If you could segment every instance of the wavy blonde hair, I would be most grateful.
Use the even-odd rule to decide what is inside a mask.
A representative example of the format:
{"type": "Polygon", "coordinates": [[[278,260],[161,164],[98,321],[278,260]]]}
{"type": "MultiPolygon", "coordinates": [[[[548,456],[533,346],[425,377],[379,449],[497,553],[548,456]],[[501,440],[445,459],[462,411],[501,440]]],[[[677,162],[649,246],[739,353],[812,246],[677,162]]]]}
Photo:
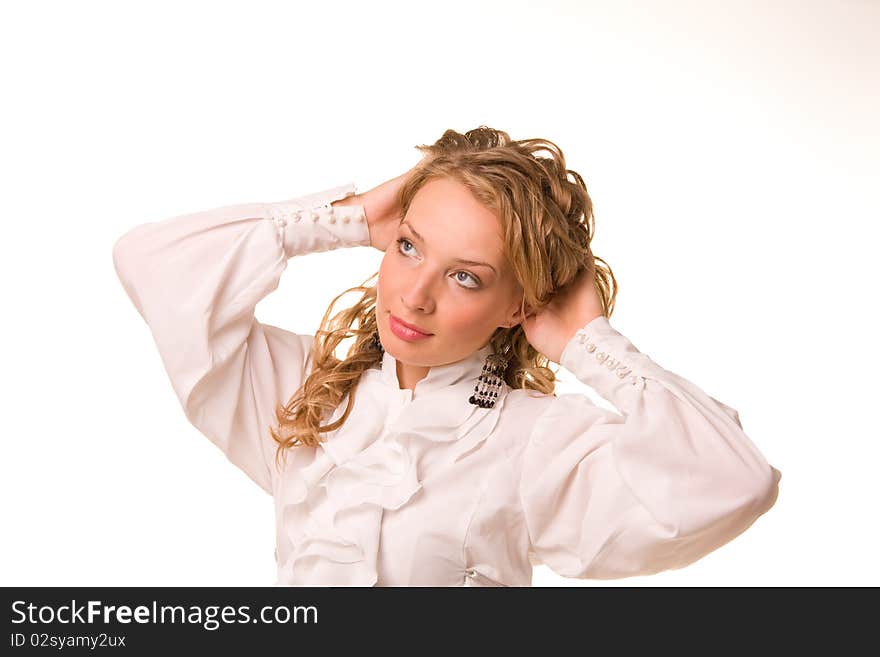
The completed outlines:
{"type": "MultiPolygon", "coordinates": [[[[417,191],[432,178],[454,179],[467,187],[476,198],[499,217],[505,255],[523,291],[523,301],[539,312],[558,292],[574,280],[585,268],[594,268],[596,289],[606,317],[611,318],[617,293],[616,279],[607,263],[590,251],[594,230],[593,206],[584,181],[576,171],[567,169],[561,148],[549,140],[536,138],[514,141],[503,131],[481,126],[463,134],[448,129],[434,144],[415,146],[425,156],[400,187],[397,199],[404,217],[417,191]]],[[[359,286],[347,289],[332,300],[314,337],[312,369],[304,383],[286,405],[277,404],[278,431],[269,429],[278,446],[275,460],[279,463],[286,449],[298,446],[318,446],[323,434],[340,428],[349,416],[362,372],[382,362],[382,353],[372,346],[373,333],[377,330],[375,307],[377,295],[375,284],[368,284],[379,272],[374,273],[359,286]],[[351,292],[362,293],[357,303],[331,316],[331,312],[340,298],[351,292]],[[333,423],[321,426],[322,420],[333,412],[348,394],[345,412],[333,423]],[[354,337],[354,342],[343,361],[335,356],[336,349],[343,340],[354,337]]],[[[557,377],[548,366],[550,360],[528,343],[523,327],[519,325],[511,328],[498,328],[489,340],[494,352],[509,346],[509,364],[503,378],[511,388],[528,388],[552,395],[557,377]]]]}

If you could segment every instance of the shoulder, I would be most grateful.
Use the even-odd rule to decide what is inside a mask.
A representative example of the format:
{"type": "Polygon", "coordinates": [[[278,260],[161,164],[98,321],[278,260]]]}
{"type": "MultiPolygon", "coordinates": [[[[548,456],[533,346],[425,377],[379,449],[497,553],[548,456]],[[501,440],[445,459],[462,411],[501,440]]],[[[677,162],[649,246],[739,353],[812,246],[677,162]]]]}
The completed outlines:
{"type": "Polygon", "coordinates": [[[508,435],[512,434],[520,437],[513,442],[525,444],[539,419],[546,415],[557,403],[558,397],[554,394],[549,394],[529,389],[512,389],[508,388],[505,398],[500,421],[508,435]]]}
{"type": "Polygon", "coordinates": [[[619,415],[611,411],[596,405],[587,395],[580,393],[548,394],[526,389],[511,389],[508,393],[508,399],[505,404],[505,411],[510,422],[515,422],[526,441],[535,435],[554,434],[579,433],[596,424],[619,422],[619,415]]]}
{"type": "Polygon", "coordinates": [[[595,404],[588,396],[581,393],[567,393],[563,394],[545,393],[529,389],[508,389],[505,410],[510,409],[513,413],[520,412],[526,412],[536,418],[546,416],[558,416],[580,410],[594,410],[599,413],[606,412],[595,404]]]}
{"type": "Polygon", "coordinates": [[[520,413],[526,412],[534,414],[542,412],[551,405],[552,405],[557,398],[556,394],[549,394],[530,389],[520,388],[516,389],[508,388],[504,407],[505,412],[520,413]]]}

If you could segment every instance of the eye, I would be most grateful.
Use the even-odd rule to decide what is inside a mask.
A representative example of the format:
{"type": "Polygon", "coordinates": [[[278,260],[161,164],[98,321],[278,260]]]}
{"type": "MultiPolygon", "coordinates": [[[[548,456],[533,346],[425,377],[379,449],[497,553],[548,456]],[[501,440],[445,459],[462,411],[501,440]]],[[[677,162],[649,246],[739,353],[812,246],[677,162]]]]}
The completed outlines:
{"type": "Polygon", "coordinates": [[[456,277],[460,274],[464,274],[467,277],[474,281],[475,285],[471,286],[464,286],[468,289],[478,289],[480,286],[479,280],[474,276],[464,271],[458,271],[455,275],[458,282],[463,280],[456,277]]]}
{"type": "MultiPolygon", "coordinates": [[[[478,289],[481,285],[480,281],[473,275],[465,271],[457,271],[454,275],[458,283],[461,283],[468,278],[474,282],[474,285],[462,285],[466,289],[473,290],[478,289]],[[466,279],[462,279],[457,276],[463,273],[466,279]]],[[[414,246],[408,239],[401,237],[396,240],[398,247],[398,252],[404,255],[409,255],[415,251],[414,246]],[[412,247],[409,249],[405,250],[405,247],[412,247]]]]}
{"type": "Polygon", "coordinates": [[[405,254],[407,253],[403,251],[402,247],[403,243],[405,243],[410,246],[414,248],[411,242],[405,238],[401,237],[402,238],[397,239],[398,249],[400,252],[405,254]]]}

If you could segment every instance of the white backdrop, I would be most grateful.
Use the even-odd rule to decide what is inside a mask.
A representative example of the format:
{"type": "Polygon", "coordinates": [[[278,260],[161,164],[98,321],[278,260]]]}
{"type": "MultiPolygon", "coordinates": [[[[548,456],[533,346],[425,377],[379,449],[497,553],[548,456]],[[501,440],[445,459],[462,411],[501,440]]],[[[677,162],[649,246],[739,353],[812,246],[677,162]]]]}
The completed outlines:
{"type": "MultiPolygon", "coordinates": [[[[596,206],[596,253],[610,263],[621,286],[611,323],[653,359],[739,411],[746,432],[783,476],[777,505],[734,541],[683,570],[607,582],[568,580],[539,565],[534,585],[879,585],[877,375],[877,227],[880,3],[868,0],[591,2],[571,0],[417,3],[152,2],[2,3],[0,45],[3,66],[2,143],[4,414],[0,476],[3,534],[0,585],[271,585],[275,579],[273,501],[186,421],[149,333],[115,275],[111,251],[116,239],[136,224],[231,203],[281,200],[352,181],[363,191],[410,168],[420,157],[414,145],[433,142],[448,127],[462,132],[482,124],[508,131],[513,138],[542,137],[556,142],[585,181],[596,206]]],[[[377,270],[382,253],[365,247],[291,259],[278,289],[256,306],[261,321],[312,334],[332,297],[377,270]]],[[[559,391],[593,393],[564,371],[559,391]]]]}

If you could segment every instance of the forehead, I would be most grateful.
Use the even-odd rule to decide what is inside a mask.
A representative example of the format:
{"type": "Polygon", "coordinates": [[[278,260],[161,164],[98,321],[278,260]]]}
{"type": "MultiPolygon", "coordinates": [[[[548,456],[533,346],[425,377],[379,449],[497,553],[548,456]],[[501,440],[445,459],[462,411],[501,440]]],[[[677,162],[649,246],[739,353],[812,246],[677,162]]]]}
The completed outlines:
{"type": "Polygon", "coordinates": [[[503,254],[503,246],[499,221],[496,215],[476,199],[466,187],[457,181],[443,178],[431,180],[423,185],[413,197],[405,218],[430,244],[449,245],[452,250],[462,253],[449,254],[471,259],[488,261],[497,266],[503,254]]]}

